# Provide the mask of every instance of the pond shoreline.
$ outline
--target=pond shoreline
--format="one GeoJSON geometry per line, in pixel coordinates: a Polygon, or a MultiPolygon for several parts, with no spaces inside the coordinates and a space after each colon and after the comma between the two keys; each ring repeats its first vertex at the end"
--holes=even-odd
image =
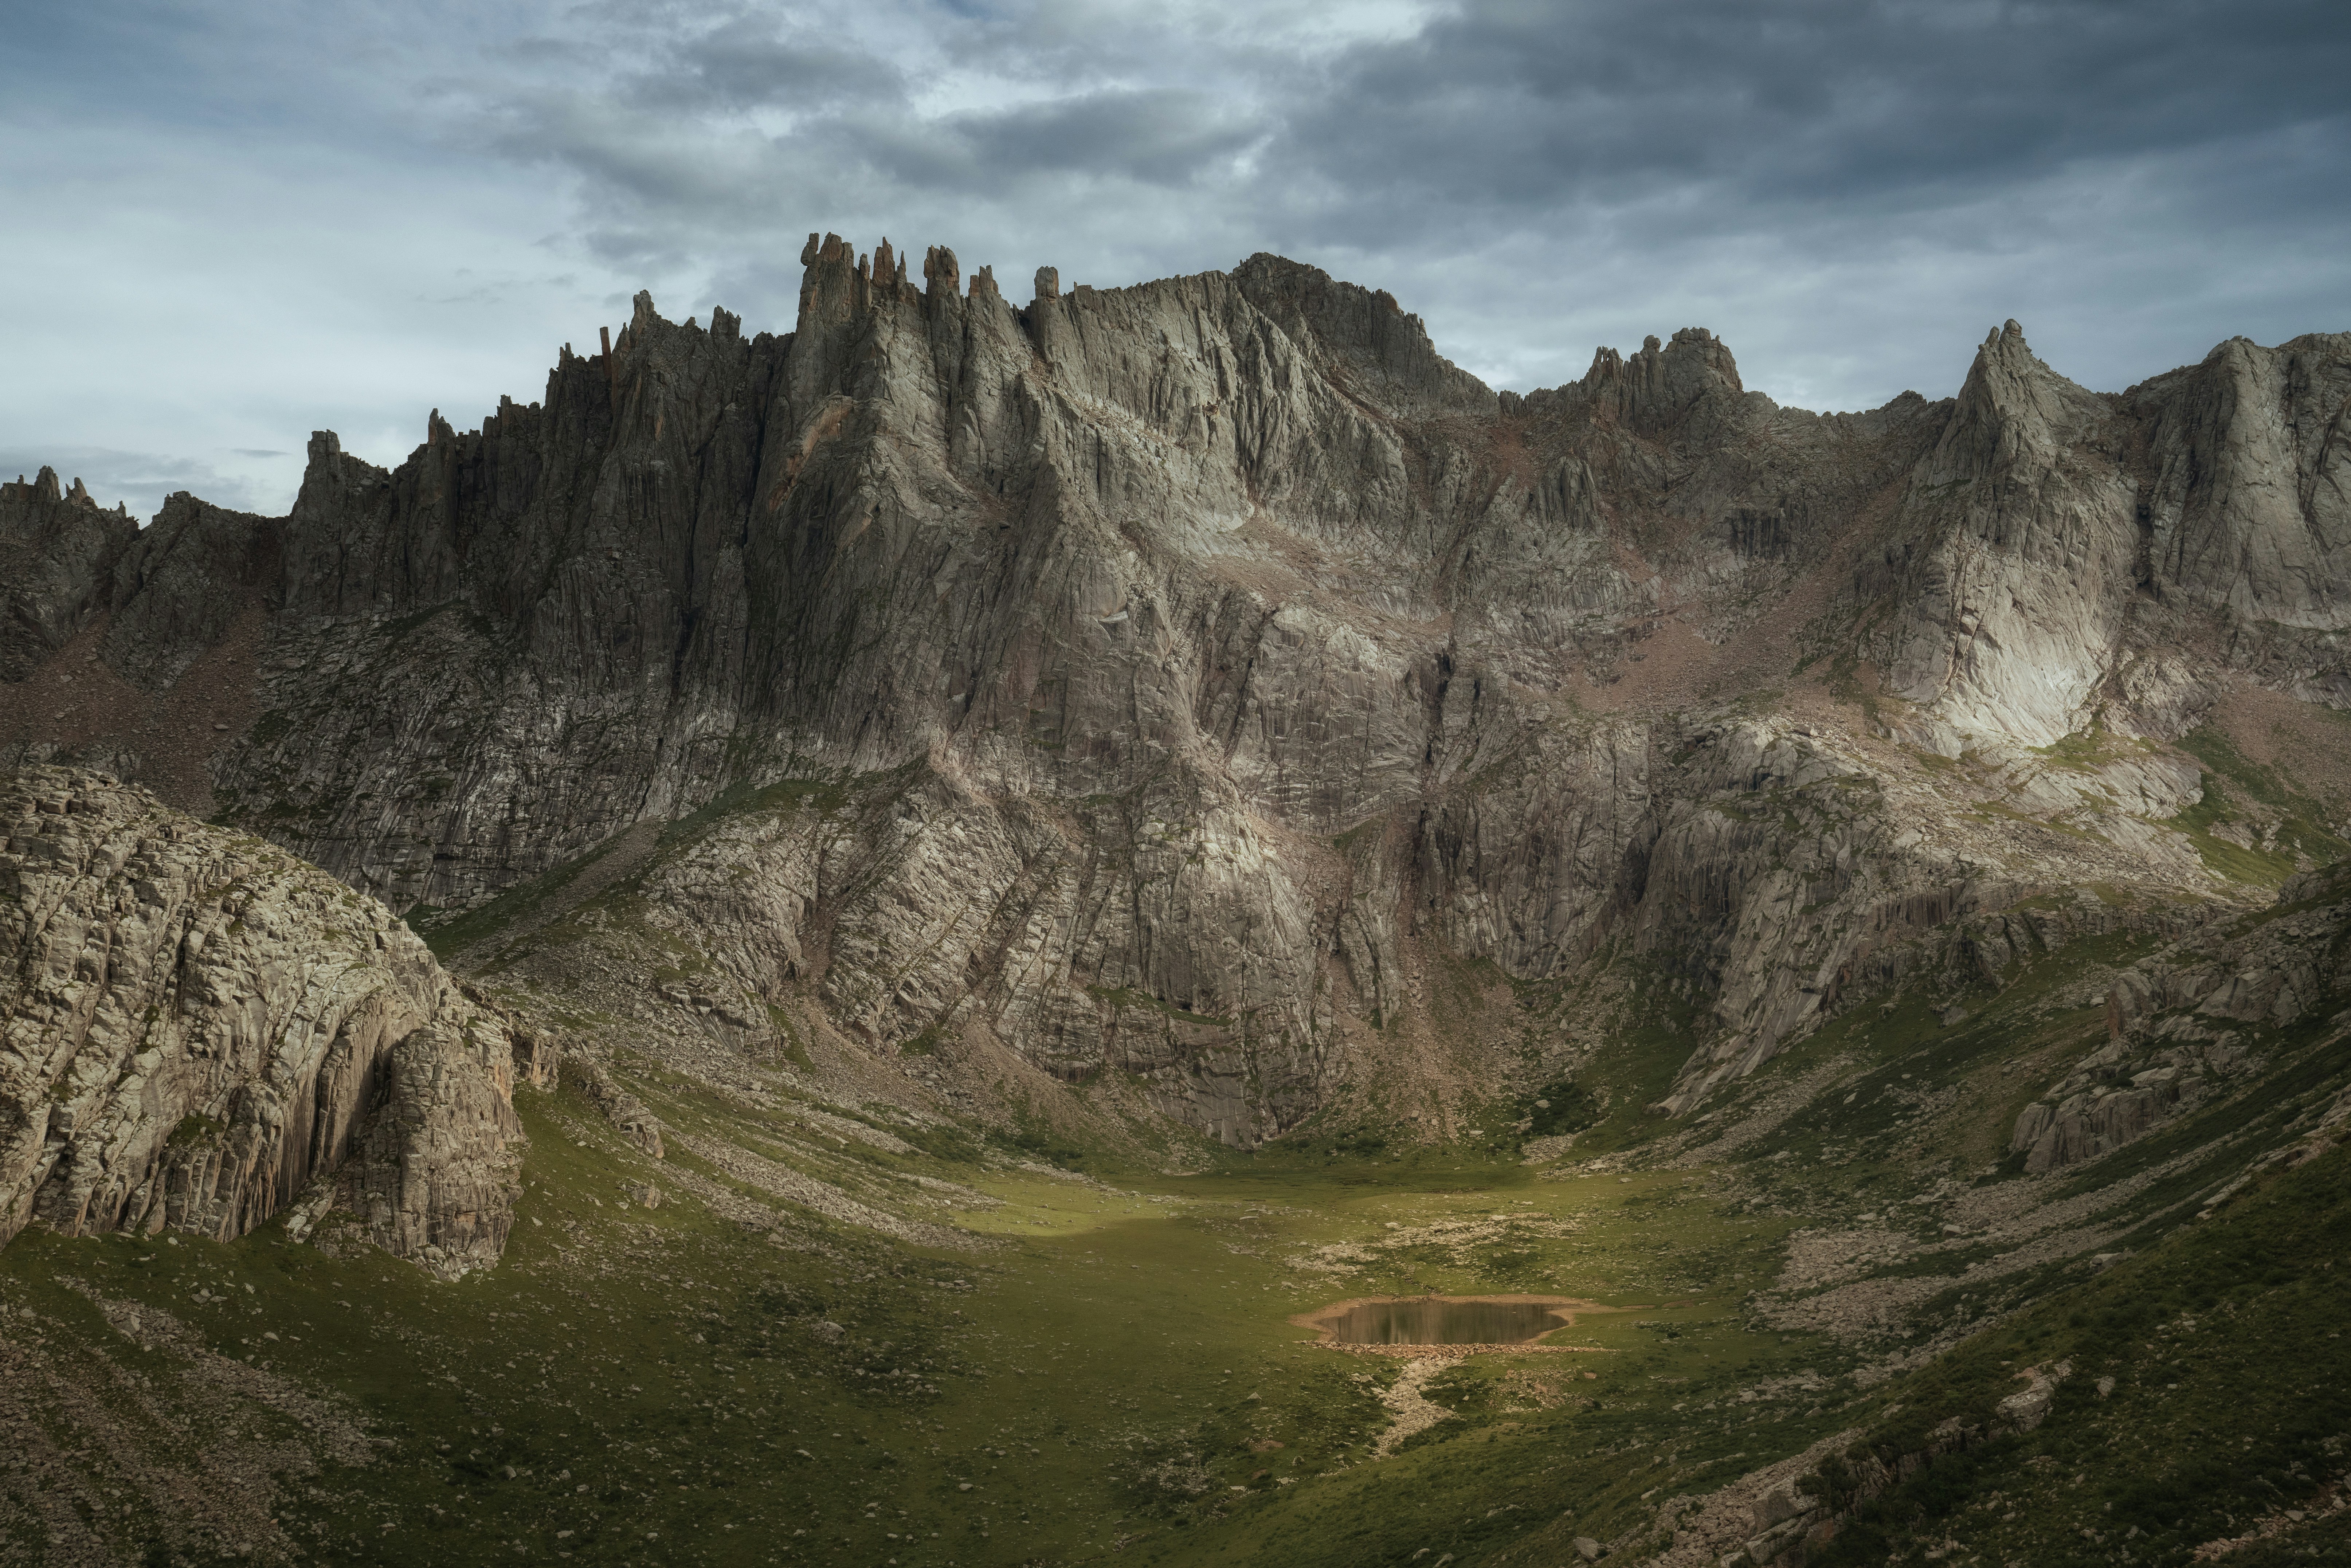
{"type": "Polygon", "coordinates": [[[1544,1337],[1576,1326],[1578,1315],[1651,1310],[1644,1307],[1612,1307],[1583,1299],[1544,1294],[1511,1293],[1455,1296],[1430,1292],[1414,1296],[1377,1296],[1351,1298],[1293,1315],[1287,1320],[1291,1325],[1314,1331],[1318,1346],[1338,1350],[1410,1357],[1439,1355],[1448,1358],[1504,1352],[1575,1351],[1583,1348],[1540,1343],[1544,1337]],[[1539,1307],[1559,1322],[1516,1339],[1447,1342],[1443,1339],[1362,1341],[1340,1338],[1343,1322],[1351,1315],[1374,1307],[1539,1307]]]}

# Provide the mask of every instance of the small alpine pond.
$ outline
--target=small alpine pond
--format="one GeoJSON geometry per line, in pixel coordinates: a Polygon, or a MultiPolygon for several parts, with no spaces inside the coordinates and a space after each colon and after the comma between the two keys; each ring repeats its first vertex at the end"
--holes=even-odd
{"type": "Polygon", "coordinates": [[[1451,1296],[1429,1295],[1345,1301],[1292,1320],[1319,1331],[1329,1343],[1371,1345],[1428,1344],[1520,1344],[1571,1324],[1574,1309],[1589,1307],[1590,1303],[1566,1298],[1530,1296],[1451,1296]]]}

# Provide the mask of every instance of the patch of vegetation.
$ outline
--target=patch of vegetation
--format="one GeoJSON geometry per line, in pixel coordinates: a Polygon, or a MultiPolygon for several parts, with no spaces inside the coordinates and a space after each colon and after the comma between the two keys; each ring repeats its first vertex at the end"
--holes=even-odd
{"type": "Polygon", "coordinates": [[[423,937],[435,956],[444,960],[457,952],[495,936],[512,925],[532,916],[585,871],[618,848],[624,835],[615,834],[572,860],[538,877],[520,884],[467,910],[455,913],[420,903],[403,915],[404,921],[423,937]]]}
{"type": "Polygon", "coordinates": [[[1016,1130],[992,1134],[990,1142],[1019,1156],[1050,1164],[1067,1170],[1076,1170],[1083,1167],[1088,1158],[1088,1151],[1076,1142],[1058,1134],[1048,1126],[1031,1124],[1016,1130]]]}
{"type": "Polygon", "coordinates": [[[2094,716],[2088,728],[2068,734],[2047,746],[2034,749],[2059,766],[2074,771],[2094,772],[2110,763],[2131,755],[2151,753],[2156,749],[2153,743],[2141,738],[2120,737],[2106,729],[2101,716],[2094,716]]]}
{"type": "Polygon", "coordinates": [[[2208,769],[2202,800],[2172,821],[2189,836],[2211,870],[2232,880],[2273,887],[2294,873],[2297,856],[2317,864],[2328,864],[2351,852],[2351,845],[2328,830],[2325,807],[2294,789],[2274,768],[2246,759],[2219,729],[2207,726],[2191,732],[2178,744],[2208,769]],[[2226,819],[2244,814],[2231,810],[2232,793],[2257,803],[2276,819],[2273,850],[2245,847],[2214,836],[2210,830],[2226,819]]]}
{"type": "Polygon", "coordinates": [[[2214,1223],[2191,1227],[1959,1347],[1892,1391],[1900,1410],[1872,1428],[1865,1448],[1882,1463],[1927,1453],[1935,1430],[1953,1418],[1990,1435],[2002,1427],[1998,1402],[2023,1387],[2022,1368],[2070,1366],[2043,1424],[1940,1455],[1883,1496],[1861,1501],[1852,1495],[1852,1466],[1823,1467],[1831,1495],[1843,1489],[1855,1511],[1814,1563],[1877,1563],[1955,1539],[1966,1552],[2051,1563],[2108,1563],[2125,1543],[2137,1563],[2188,1563],[2202,1544],[2276,1525],[2279,1561],[2323,1560],[2340,1531],[2294,1529],[2287,1511],[2306,1507],[2343,1468],[2351,1415],[2351,1348],[2342,1335],[2339,1274],[2351,1258],[2351,1153],[2340,1150],[2306,1168],[2275,1176],[2214,1223]]]}
{"type": "MultiPolygon", "coordinates": [[[[1330,1564],[1405,1560],[1438,1518],[1476,1518],[1452,1536],[1500,1547],[1545,1528],[1622,1443],[1671,1378],[1797,1353],[1736,1329],[1732,1301],[1769,1275],[1771,1225],[1724,1219],[1677,1183],[1538,1182],[1518,1163],[1420,1145],[1401,1164],[1379,1142],[1327,1167],[1292,1152],[1219,1153],[1203,1175],[1175,1178],[1032,1124],[995,1142],[1005,1154],[1089,1171],[1092,1180],[1008,1168],[960,1129],[885,1121],[910,1153],[835,1139],[782,1099],[758,1116],[692,1079],[631,1060],[616,1065],[679,1135],[666,1166],[630,1151],[574,1090],[521,1096],[528,1186],[505,1263],[449,1287],[370,1250],[333,1259],[268,1227],[239,1242],[68,1240],[30,1231],[0,1258],[0,1298],[73,1317],[76,1354],[118,1355],[120,1341],[65,1279],[182,1317],[232,1357],[346,1398],[387,1444],[366,1468],[327,1469],[279,1500],[277,1517],[310,1555],[398,1563],[484,1563],[569,1551],[579,1563],[637,1562],[653,1540],[669,1560],[1008,1563],[1129,1554],[1140,1561],[1330,1564]],[[1674,1340],[1609,1316],[1578,1324],[1573,1339],[1607,1347],[1572,1396],[1520,1415],[1499,1363],[1474,1400],[1395,1459],[1367,1465],[1395,1364],[1313,1348],[1287,1318],[1343,1295],[1412,1289],[1423,1281],[1456,1291],[1546,1290],[1644,1305],[1718,1291],[1711,1303],[1638,1314],[1680,1325],[1674,1340]],[[997,1239],[984,1254],[904,1246],[800,1212],[770,1236],[677,1195],[685,1180],[757,1193],[684,1145],[686,1137],[720,1139],[889,1205],[914,1175],[983,1190],[962,1221],[997,1239]],[[1329,1243],[1371,1244],[1366,1262],[1335,1277],[1292,1268],[1296,1255],[1329,1243]],[[648,1181],[674,1195],[657,1210],[628,1206],[631,1188],[648,1181]],[[1499,1460],[1541,1472],[1494,1498],[1499,1460]]],[[[1636,1486],[1593,1506],[1638,1506],[1636,1486]]]]}
{"type": "Polygon", "coordinates": [[[181,1119],[166,1137],[166,1147],[177,1149],[187,1149],[216,1146],[225,1131],[223,1122],[192,1112],[181,1119]]]}
{"type": "Polygon", "coordinates": [[[819,778],[789,778],[761,786],[745,782],[729,787],[699,809],[664,825],[660,841],[664,847],[693,841],[724,819],[739,814],[787,814],[803,811],[829,814],[845,807],[861,788],[870,789],[878,784],[883,790],[903,787],[904,768],[855,779],[819,778]]]}
{"type": "Polygon", "coordinates": [[[1698,1007],[1677,995],[1660,977],[1644,974],[1639,984],[1638,1001],[1626,1023],[1579,1073],[1585,1083],[1604,1086],[1608,1095],[1600,1115],[1577,1133],[1576,1150],[1580,1153],[1611,1153],[1631,1149],[1667,1132],[1672,1125],[1648,1109],[1668,1092],[1677,1074],[1698,1047],[1698,1007]]]}
{"type": "Polygon", "coordinates": [[[1521,1100],[1528,1137],[1546,1137],[1582,1131],[1596,1123],[1603,1113],[1601,1099],[1569,1077],[1552,1080],[1521,1100]]]}
{"type": "Polygon", "coordinates": [[[811,1074],[816,1071],[814,1061],[801,1035],[797,1022],[789,1009],[768,1002],[765,1006],[769,1019],[781,1039],[781,1057],[804,1074],[811,1074]]]}

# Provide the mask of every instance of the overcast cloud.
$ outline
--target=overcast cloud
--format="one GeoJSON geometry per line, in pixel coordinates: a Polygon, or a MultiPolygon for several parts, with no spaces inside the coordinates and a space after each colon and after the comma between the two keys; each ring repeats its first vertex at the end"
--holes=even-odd
{"type": "Polygon", "coordinates": [[[2351,327],[2351,16],[2339,0],[1903,0],[1181,4],[869,0],[858,5],[262,0],[90,0],[12,8],[0,39],[11,89],[0,101],[0,268],[14,300],[0,390],[0,463],[53,465],[146,516],[172,488],[271,511],[289,503],[312,427],[386,465],[421,440],[429,408],[469,427],[504,394],[536,398],[559,343],[590,344],[642,287],[676,318],[727,305],[753,329],[789,329],[808,232],[955,247],[967,271],[989,263],[1016,300],[1037,265],[1101,286],[1222,267],[1270,248],[1390,292],[1426,319],[1440,350],[1493,384],[1525,390],[1580,375],[1595,347],[1705,324],[1731,344],[1748,383],[1790,403],[1840,410],[1954,391],[1984,330],[2012,315],[2058,370],[2114,391],[2241,334],[2263,341],[2351,327]]]}

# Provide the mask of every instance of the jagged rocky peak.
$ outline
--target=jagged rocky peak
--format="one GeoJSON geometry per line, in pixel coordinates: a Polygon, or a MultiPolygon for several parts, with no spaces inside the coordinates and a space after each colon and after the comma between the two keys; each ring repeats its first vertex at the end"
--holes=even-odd
{"type": "MultiPolygon", "coordinates": [[[[835,234],[810,235],[802,253],[803,277],[800,294],[799,324],[803,330],[814,320],[837,319],[866,314],[885,303],[911,303],[954,296],[962,278],[954,252],[943,246],[929,246],[923,264],[924,287],[918,290],[909,280],[907,257],[883,237],[870,255],[861,255],[853,245],[835,234]]],[[[993,271],[984,267],[970,279],[970,292],[975,296],[994,290],[993,271]]]]}
{"type": "Polygon", "coordinates": [[[2112,402],[2060,375],[2033,354],[2018,322],[2011,319],[1991,331],[1978,350],[1925,482],[1930,486],[1949,486],[1983,477],[2026,462],[2048,462],[2081,429],[2107,416],[2112,402]]]}
{"type": "Polygon", "coordinates": [[[1598,347],[1589,370],[1577,382],[1525,394],[1501,393],[1500,411],[1510,418],[1603,413],[1625,428],[1645,434],[1659,434],[1685,423],[1696,411],[1709,407],[1726,414],[1737,412],[1746,396],[1733,355],[1726,344],[1704,328],[1684,328],[1665,342],[1653,334],[1646,338],[1642,349],[1629,357],[1612,347],[1598,347]]]}
{"type": "Polygon", "coordinates": [[[2269,349],[2240,337],[2218,344],[2200,363],[2159,376],[2123,394],[2122,404],[2146,423],[2157,464],[2145,500],[2148,577],[2165,596],[2310,633],[2332,633],[2351,626],[2351,333],[2305,335],[2269,349]]]}
{"type": "Polygon", "coordinates": [[[308,1194],[311,1220],[338,1203],[371,1240],[446,1276],[495,1260],[505,1241],[513,1199],[512,1049],[507,1029],[467,1000],[413,933],[381,905],[271,845],[205,825],[101,774],[39,767],[0,777],[0,1242],[34,1220],[68,1234],[175,1229],[224,1239],[245,1234],[308,1194]]]}
{"type": "Polygon", "coordinates": [[[1320,268],[1260,251],[1241,263],[1229,276],[1246,297],[1322,367],[1399,409],[1450,408],[1490,417],[1497,408],[1495,392],[1438,353],[1419,316],[1406,313],[1390,293],[1337,280],[1320,268]]]}
{"type": "MultiPolygon", "coordinates": [[[[1069,310],[1104,307],[1107,295],[1126,296],[1128,310],[1144,318],[1173,296],[1196,300],[1223,285],[1237,290],[1322,372],[1400,411],[1450,410],[1490,417],[1496,409],[1495,393],[1437,353],[1419,317],[1406,314],[1390,294],[1335,280],[1320,269],[1261,252],[1226,274],[1208,274],[1103,292],[1081,284],[1065,292],[1057,267],[1040,267],[1034,277],[1033,302],[1027,312],[1003,311],[1005,327],[1025,325],[1049,360],[1068,348],[1057,343],[1055,322],[1069,310]]],[[[919,295],[905,282],[905,264],[883,239],[869,257],[836,234],[811,234],[804,248],[798,336],[821,335],[893,306],[920,303],[933,319],[952,319],[963,275],[954,250],[930,246],[922,269],[925,286],[919,295]]],[[[962,288],[967,308],[984,299],[1004,304],[990,267],[982,266],[962,288]]],[[[796,368],[795,386],[806,385],[796,368]]]]}
{"type": "Polygon", "coordinates": [[[2045,745],[2086,725],[2099,702],[2123,695],[2112,721],[2147,734],[2179,735],[2210,707],[2223,685],[2214,638],[2236,642],[2227,662],[2308,700],[2351,705],[2351,676],[2334,635],[2351,621],[2351,444],[2331,437],[2351,396],[2351,336],[2304,338],[2271,350],[2235,339],[2194,365],[2114,396],[2086,391],[2039,360],[2013,319],[1987,335],[1932,452],[1916,472],[1883,558],[1891,567],[1876,631],[1864,637],[1892,688],[1961,736],[1998,744],[2045,745]],[[2190,648],[2213,648],[2199,671],[2190,648]]]}
{"type": "MultiPolygon", "coordinates": [[[[17,505],[54,505],[62,499],[59,476],[54,468],[45,465],[39,469],[37,476],[28,482],[21,473],[15,482],[0,482],[0,503],[14,503],[17,505]]],[[[79,478],[75,478],[73,495],[86,503],[88,498],[79,478]]]]}
{"type": "MultiPolygon", "coordinates": [[[[1431,938],[1524,981],[1567,974],[1633,933],[1713,998],[1705,1071],[1744,1072],[1816,1020],[1880,904],[1955,914],[1970,873],[1872,806],[1806,830],[1846,838],[1815,870],[1828,903],[1782,881],[1816,854],[1702,803],[1782,750],[1787,789],[1810,789],[1834,745],[1727,732],[1719,710],[1798,678],[1796,696],[1858,728],[1857,708],[1800,674],[1821,647],[1869,669],[1881,731],[1949,758],[2049,745],[2105,713],[2111,731],[2172,735],[2235,681],[2351,701],[2341,647],[2232,607],[2299,603],[2314,625],[2343,601],[2339,343],[2239,348],[2115,399],[2074,388],[2004,328],[1982,345],[1962,398],[1831,418],[1772,408],[1708,330],[1686,328],[1549,392],[1499,397],[1448,362],[1395,298],[1279,256],[1115,289],[1068,287],[1050,267],[1019,308],[944,246],[909,252],[811,235],[791,334],[666,321],[646,294],[595,356],[559,355],[538,403],[505,402],[472,433],[432,416],[422,445],[387,471],[319,432],[291,516],[249,519],[179,500],[148,542],[12,612],[58,627],[110,615],[110,649],[211,647],[235,615],[257,626],[248,709],[211,744],[218,810],[402,908],[465,908],[635,830],[787,777],[849,780],[840,818],[777,826],[677,897],[680,939],[725,946],[743,1018],[801,998],[877,1051],[922,1037],[982,1040],[1068,1081],[1130,1073],[1166,1112],[1244,1143],[1294,1123],[1411,1011],[1413,945],[1431,938]],[[2182,668],[2182,603],[2220,618],[2241,662],[2182,668]],[[1771,912],[1788,898],[1819,915],[1798,929],[1771,912]]],[[[2103,824],[2061,880],[2138,874],[2107,863],[2126,838],[2162,875],[2201,876],[2168,788],[2103,824]]],[[[2024,887],[2061,859],[2044,845],[1987,885],[2024,887]]],[[[1834,767],[1892,780],[1891,763],[1849,752],[1834,767]]]]}
{"type": "Polygon", "coordinates": [[[9,584],[6,612],[0,615],[0,682],[20,682],[98,614],[110,591],[115,568],[139,537],[138,524],[124,510],[100,511],[77,477],[70,491],[62,491],[56,470],[44,465],[35,479],[0,483],[0,581],[9,584]]]}
{"type": "Polygon", "coordinates": [[[1731,351],[1706,328],[1678,329],[1666,345],[1654,334],[1646,338],[1642,349],[1628,360],[1613,348],[1596,349],[1593,363],[1579,384],[1590,398],[1613,401],[1622,413],[1632,419],[1682,409],[1709,392],[1724,391],[1736,394],[1743,391],[1731,351]]]}
{"type": "Polygon", "coordinates": [[[336,431],[313,431],[307,443],[305,469],[291,516],[316,516],[333,507],[343,497],[384,484],[387,477],[384,471],[344,451],[336,431]]]}

